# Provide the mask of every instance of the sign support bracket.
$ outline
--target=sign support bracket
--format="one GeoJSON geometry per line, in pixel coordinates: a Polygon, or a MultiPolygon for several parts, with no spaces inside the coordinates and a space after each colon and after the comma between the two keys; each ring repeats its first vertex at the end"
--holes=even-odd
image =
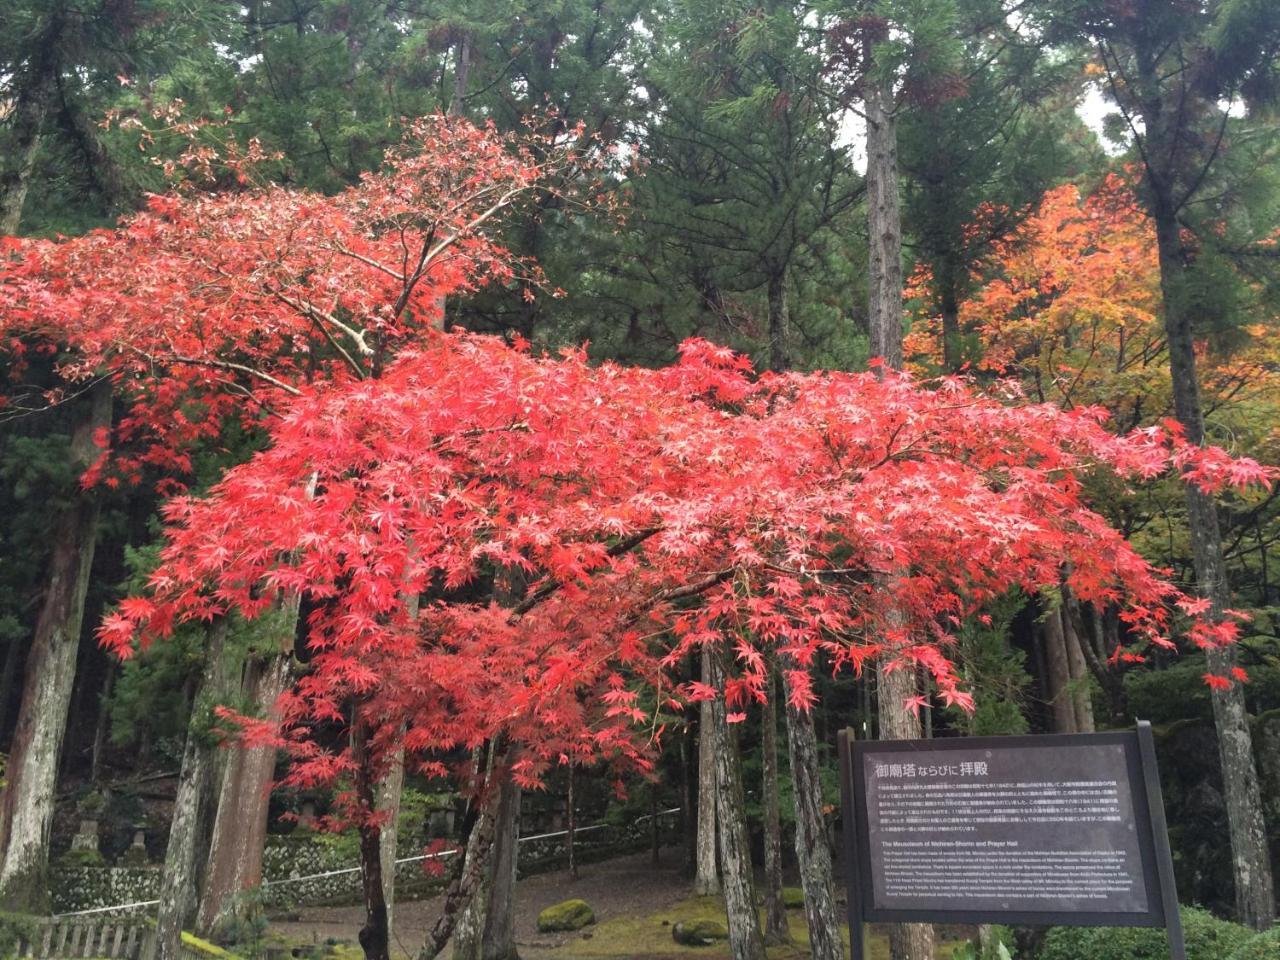
{"type": "Polygon", "coordinates": [[[1186,960],[1187,957],[1177,895],[1173,864],[1151,725],[1149,721],[1139,720],[1137,724],[1137,738],[1152,829],[1157,873],[1171,960],[1186,960]]]}
{"type": "MultiPolygon", "coordinates": [[[[863,917],[861,892],[857,866],[857,831],[852,792],[844,787],[841,791],[842,799],[842,828],[845,863],[847,909],[851,948],[851,960],[866,960],[865,926],[863,917]]],[[[838,734],[838,751],[840,771],[842,785],[853,783],[852,749],[855,733],[853,727],[847,727],[838,734]]]]}

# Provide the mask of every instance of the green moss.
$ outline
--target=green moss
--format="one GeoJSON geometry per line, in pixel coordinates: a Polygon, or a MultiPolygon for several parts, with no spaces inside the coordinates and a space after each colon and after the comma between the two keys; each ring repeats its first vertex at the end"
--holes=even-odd
{"type": "Polygon", "coordinates": [[[342,942],[331,946],[330,951],[330,955],[336,960],[364,960],[364,951],[357,945],[346,942],[342,942]]]}
{"type": "Polygon", "coordinates": [[[58,861],[59,865],[64,868],[93,867],[105,867],[105,860],[101,853],[95,849],[68,850],[58,861]]]}
{"type": "MultiPolygon", "coordinates": [[[[591,929],[590,939],[574,938],[555,949],[554,957],[584,960],[641,960],[671,960],[675,958],[696,957],[702,960],[729,960],[728,944],[722,941],[713,946],[691,947],[673,941],[672,928],[677,923],[710,920],[723,924],[726,916],[724,901],[718,897],[691,897],[663,910],[644,916],[633,915],[604,919],[591,929]]],[[[807,927],[802,910],[790,911],[791,943],[767,947],[768,960],[809,960],[810,954],[807,927]]],[[[868,960],[890,960],[887,938],[883,929],[876,927],[868,938],[868,960]]],[[[938,960],[949,960],[958,942],[947,942],[939,945],[938,960]]],[[[848,933],[842,912],[840,927],[848,956],[848,933]]],[[[762,929],[764,920],[761,910],[762,929]]]]}
{"type": "Polygon", "coordinates": [[[579,899],[572,899],[551,906],[540,912],[537,922],[539,932],[558,932],[578,930],[595,922],[594,912],[586,901],[579,899]]]}
{"type": "Polygon", "coordinates": [[[210,958],[223,958],[223,960],[237,960],[236,955],[208,941],[202,939],[189,932],[184,931],[181,935],[181,939],[184,946],[197,953],[210,958]]]}
{"type": "Polygon", "coordinates": [[[31,917],[20,914],[5,912],[0,912],[0,957],[8,959],[16,956],[23,941],[31,942],[37,928],[31,917]]]}
{"type": "Polygon", "coordinates": [[[688,946],[708,946],[728,939],[728,930],[724,922],[713,919],[698,919],[696,920],[678,922],[672,928],[672,938],[677,943],[688,946]]]}
{"type": "Polygon", "coordinates": [[[788,909],[802,909],[804,905],[804,900],[802,888],[790,887],[784,887],[781,892],[784,906],[788,909]]]}

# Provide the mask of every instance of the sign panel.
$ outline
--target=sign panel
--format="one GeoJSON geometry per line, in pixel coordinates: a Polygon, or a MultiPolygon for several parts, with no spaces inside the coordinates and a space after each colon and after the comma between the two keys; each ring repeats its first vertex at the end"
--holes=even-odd
{"type": "Polygon", "coordinates": [[[1149,725],[1136,730],[1081,735],[969,738],[914,741],[853,742],[850,733],[842,741],[842,777],[846,830],[851,917],[863,922],[912,922],[1158,926],[1179,927],[1169,854],[1149,725]]]}

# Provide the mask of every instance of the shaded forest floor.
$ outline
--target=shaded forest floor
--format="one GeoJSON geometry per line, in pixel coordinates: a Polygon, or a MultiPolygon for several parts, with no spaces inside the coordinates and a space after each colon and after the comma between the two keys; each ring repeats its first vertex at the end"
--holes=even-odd
{"type": "MultiPolygon", "coordinates": [[[[728,945],[692,948],[673,942],[672,928],[677,921],[702,918],[725,919],[722,899],[694,896],[689,880],[681,873],[678,850],[668,849],[656,866],[648,853],[583,865],[576,881],[564,870],[519,880],[516,898],[516,939],[522,960],[620,960],[625,957],[658,960],[695,956],[713,960],[727,960],[728,945]],[[539,933],[535,922],[540,911],[551,905],[572,898],[584,898],[593,908],[597,922],[579,932],[552,934],[539,933]]],[[[352,960],[360,955],[355,936],[364,919],[361,906],[302,908],[288,921],[273,921],[269,934],[296,943],[322,943],[330,939],[350,944],[352,960]]],[[[392,955],[402,958],[415,956],[429,927],[440,914],[441,898],[396,903],[394,921],[396,932],[392,955]]],[[[803,910],[788,910],[790,931],[795,944],[768,948],[769,960],[800,960],[808,955],[807,933],[803,910]]],[[[873,930],[870,960],[888,960],[888,947],[882,931],[873,930]]],[[[939,949],[939,960],[949,960],[950,946],[939,949]]],[[[347,960],[347,950],[338,951],[347,960]]]]}

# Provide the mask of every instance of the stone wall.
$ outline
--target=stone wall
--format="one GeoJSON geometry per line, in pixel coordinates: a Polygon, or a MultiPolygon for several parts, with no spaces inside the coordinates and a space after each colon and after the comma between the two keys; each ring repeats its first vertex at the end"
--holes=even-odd
{"type": "MultiPolygon", "coordinates": [[[[360,903],[360,876],[353,844],[339,837],[314,835],[272,838],[264,852],[263,899],[269,910],[284,911],[295,906],[360,903]]],[[[155,908],[147,903],[159,897],[161,867],[104,867],[55,865],[50,882],[54,913],[63,914],[114,906],[102,916],[149,915],[155,908]]],[[[591,862],[649,847],[653,833],[647,817],[629,825],[600,824],[578,829],[574,851],[579,862],[591,862]]],[[[517,871],[522,876],[559,868],[567,862],[567,847],[563,833],[521,838],[517,871]]],[[[397,861],[396,869],[397,888],[407,894],[425,895],[442,882],[437,874],[424,869],[424,856],[416,855],[397,861]]],[[[659,814],[659,835],[665,844],[678,839],[678,810],[659,814]]]]}

